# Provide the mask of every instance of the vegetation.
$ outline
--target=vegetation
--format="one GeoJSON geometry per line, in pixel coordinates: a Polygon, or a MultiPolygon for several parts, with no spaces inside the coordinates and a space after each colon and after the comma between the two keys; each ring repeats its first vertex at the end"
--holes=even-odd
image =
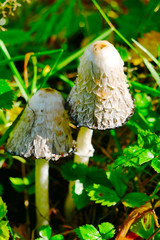
{"type": "MultiPolygon", "coordinates": [[[[119,1],[111,0],[102,1],[70,0],[25,1],[7,0],[0,2],[0,137],[0,240],[19,239],[79,240],[101,240],[112,239],[121,240],[160,239],[159,213],[160,201],[159,193],[160,187],[160,100],[160,27],[159,23],[160,15],[160,4],[158,0],[124,0],[119,1]],[[130,86],[130,91],[135,100],[135,115],[122,127],[114,130],[94,131],[93,138],[93,144],[95,151],[94,156],[90,158],[89,166],[73,162],[73,156],[62,158],[58,161],[50,161],[50,225],[41,227],[36,235],[35,182],[35,166],[32,158],[25,159],[18,156],[13,156],[5,151],[5,144],[29,99],[38,89],[50,87],[60,91],[65,100],[74,84],[77,73],[79,58],[90,43],[98,39],[105,39],[114,44],[125,63],[125,70],[130,86]],[[68,192],[68,184],[70,180],[80,182],[81,189],[78,193],[73,190],[73,196],[76,208],[71,221],[67,221],[64,212],[65,199],[68,192]]],[[[70,120],[73,137],[76,141],[78,130],[74,121],[70,120]]]]}

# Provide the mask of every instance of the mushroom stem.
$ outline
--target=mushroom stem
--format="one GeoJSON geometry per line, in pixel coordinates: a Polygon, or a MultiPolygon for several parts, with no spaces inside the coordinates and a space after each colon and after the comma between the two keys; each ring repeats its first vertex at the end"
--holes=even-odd
{"type": "Polygon", "coordinates": [[[36,159],[35,162],[35,200],[36,206],[37,224],[37,229],[38,229],[43,225],[48,225],[49,223],[49,192],[48,188],[49,184],[49,163],[47,160],[43,159],[36,159]]]}
{"type": "MultiPolygon", "coordinates": [[[[77,150],[75,153],[74,158],[74,162],[77,163],[82,163],[86,165],[88,165],[89,161],[89,157],[93,156],[94,150],[94,149],[91,142],[92,140],[93,130],[89,129],[86,127],[81,127],[78,134],[77,141],[77,150]]],[[[74,181],[70,181],[69,184],[69,192],[65,202],[65,206],[64,207],[66,219],[69,221],[71,220],[73,211],[74,211],[75,205],[72,196],[72,189],[75,183],[75,192],[77,187],[78,190],[80,184],[79,180],[74,181]]]]}
{"type": "Polygon", "coordinates": [[[89,157],[93,156],[94,149],[91,143],[92,140],[93,130],[89,129],[86,127],[81,127],[78,134],[77,141],[77,151],[75,152],[74,161],[74,162],[78,163],[82,163],[86,165],[88,165],[89,161],[89,157]]]}

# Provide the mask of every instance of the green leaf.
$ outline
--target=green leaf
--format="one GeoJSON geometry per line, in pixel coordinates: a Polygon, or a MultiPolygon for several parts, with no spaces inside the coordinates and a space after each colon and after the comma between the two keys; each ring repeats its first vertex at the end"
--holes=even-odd
{"type": "Polygon", "coordinates": [[[0,95],[9,91],[11,91],[11,89],[7,81],[3,79],[0,79],[0,95]]]}
{"type": "MultiPolygon", "coordinates": [[[[128,147],[123,150],[123,155],[118,158],[115,162],[114,167],[121,166],[137,166],[147,162],[153,159],[158,156],[159,156],[160,150],[160,139],[156,134],[151,132],[147,130],[140,130],[139,128],[138,133],[138,147],[137,145],[128,147]]],[[[152,164],[154,165],[156,163],[155,159],[152,164]]]]}
{"type": "Polygon", "coordinates": [[[85,181],[85,184],[90,185],[92,185],[94,183],[104,185],[109,187],[110,185],[111,187],[111,184],[109,180],[107,178],[106,172],[104,170],[97,167],[88,167],[87,169],[87,173],[85,181]]]}
{"type": "MultiPolygon", "coordinates": [[[[9,233],[8,222],[6,221],[0,221],[0,240],[9,240],[10,234],[9,233]]],[[[1,215],[1,211],[0,213],[1,215]]]]}
{"type": "Polygon", "coordinates": [[[82,209],[84,207],[90,202],[90,198],[88,197],[87,193],[83,187],[83,184],[81,183],[77,180],[75,183],[74,187],[73,185],[72,195],[74,202],[78,210],[82,209]],[[79,189],[76,189],[77,188],[79,189]]]}
{"type": "Polygon", "coordinates": [[[29,175],[23,178],[15,178],[11,177],[9,178],[11,182],[11,184],[14,189],[19,192],[23,192],[25,188],[26,190],[27,188],[27,190],[29,194],[33,194],[35,191],[35,184],[34,186],[35,179],[35,171],[34,169],[30,172],[32,173],[27,174],[29,175]]]}
{"type": "Polygon", "coordinates": [[[1,110],[3,108],[8,109],[12,108],[13,101],[15,96],[14,92],[12,91],[8,83],[6,83],[8,82],[2,79],[0,79],[0,106],[1,110]]]}
{"type": "Polygon", "coordinates": [[[52,231],[50,226],[43,226],[41,227],[40,227],[39,231],[39,235],[44,239],[49,240],[51,236],[52,231]]]}
{"type": "Polygon", "coordinates": [[[160,139],[156,134],[151,132],[147,130],[138,130],[138,144],[141,148],[144,147],[142,148],[150,149],[150,150],[155,152],[155,153],[159,154],[160,150],[160,139]]]}
{"type": "Polygon", "coordinates": [[[83,179],[85,178],[87,173],[87,168],[89,167],[85,166],[87,165],[81,164],[70,162],[66,163],[61,167],[61,172],[63,176],[66,180],[72,180],[83,179]]]}
{"type": "Polygon", "coordinates": [[[24,182],[22,178],[15,178],[11,177],[8,179],[10,179],[12,187],[18,192],[23,192],[26,187],[25,186],[24,182]]]}
{"type": "Polygon", "coordinates": [[[114,190],[111,189],[107,187],[99,185],[100,184],[93,184],[93,186],[90,186],[87,191],[88,191],[88,195],[89,195],[91,200],[95,201],[97,203],[101,203],[102,206],[111,206],[115,205],[119,200],[120,202],[120,199],[114,190]]]}
{"type": "Polygon", "coordinates": [[[5,203],[3,201],[1,197],[0,198],[0,220],[4,218],[7,212],[7,207],[5,203]]]}
{"type": "Polygon", "coordinates": [[[64,240],[64,239],[63,235],[58,234],[56,235],[51,237],[50,240],[64,240]]]}
{"type": "Polygon", "coordinates": [[[145,203],[151,199],[152,198],[143,193],[137,192],[133,192],[128,194],[123,198],[123,200],[122,201],[125,206],[128,207],[140,207],[140,206],[145,204],[145,203]]]}
{"type": "Polygon", "coordinates": [[[125,183],[127,177],[126,176],[126,175],[122,169],[123,168],[118,168],[116,169],[111,169],[111,171],[109,173],[109,179],[114,187],[118,195],[121,197],[125,194],[127,187],[127,185],[125,183]]]}
{"type": "Polygon", "coordinates": [[[140,147],[135,145],[136,146],[131,146],[123,150],[123,155],[118,158],[115,162],[114,167],[121,166],[132,166],[136,167],[137,166],[147,162],[153,159],[154,157],[154,153],[147,149],[143,148],[140,147]]]}
{"type": "Polygon", "coordinates": [[[112,226],[112,224],[108,222],[105,222],[103,223],[99,225],[98,225],[100,233],[102,236],[102,238],[106,240],[107,239],[109,239],[113,237],[115,233],[115,228],[113,224],[112,226]]]}
{"type": "Polygon", "coordinates": [[[80,227],[76,229],[75,230],[76,233],[80,239],[81,240],[102,240],[102,238],[100,234],[97,230],[93,225],[86,224],[86,225],[80,227]]]}
{"type": "Polygon", "coordinates": [[[143,239],[147,239],[153,234],[154,230],[154,218],[152,214],[150,213],[146,214],[143,217],[138,220],[133,224],[131,226],[130,230],[135,233],[139,236],[143,238],[143,239]]]}
{"type": "Polygon", "coordinates": [[[151,167],[158,173],[160,173],[160,159],[154,158],[151,163],[151,167]]]}

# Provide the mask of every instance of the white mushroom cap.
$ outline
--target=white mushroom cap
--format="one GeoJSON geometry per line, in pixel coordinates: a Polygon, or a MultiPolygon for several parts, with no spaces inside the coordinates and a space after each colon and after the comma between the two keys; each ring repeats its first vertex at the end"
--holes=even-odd
{"type": "Polygon", "coordinates": [[[127,81],[126,77],[123,70],[123,66],[124,64],[118,52],[113,45],[106,41],[98,41],[93,43],[87,48],[83,54],[80,59],[80,64],[78,68],[78,76],[67,100],[71,117],[77,122],[78,126],[84,126],[93,129],[97,129],[102,130],[115,128],[123,125],[131,117],[134,112],[134,102],[129,92],[127,81]]]}
{"type": "Polygon", "coordinates": [[[44,158],[48,160],[58,160],[61,156],[65,156],[72,151],[72,140],[71,131],[69,125],[69,119],[66,112],[64,108],[64,101],[61,95],[58,91],[51,89],[41,89],[35,93],[29,101],[20,119],[12,133],[12,135],[9,140],[6,147],[7,151],[14,154],[26,157],[30,157],[32,155],[36,158],[44,158]]]}

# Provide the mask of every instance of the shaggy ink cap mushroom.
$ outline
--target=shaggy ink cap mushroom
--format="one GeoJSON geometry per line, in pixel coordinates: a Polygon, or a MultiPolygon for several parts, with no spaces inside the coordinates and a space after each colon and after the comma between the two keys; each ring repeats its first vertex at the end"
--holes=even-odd
{"type": "Polygon", "coordinates": [[[20,119],[12,133],[12,135],[8,141],[6,148],[8,152],[13,154],[22,156],[27,157],[33,156],[38,159],[40,158],[44,158],[47,160],[57,160],[61,157],[67,156],[72,150],[72,140],[71,131],[69,125],[69,119],[67,113],[64,108],[64,101],[61,95],[58,91],[49,88],[47,89],[41,89],[32,96],[27,105],[20,119]]]}
{"type": "Polygon", "coordinates": [[[123,67],[124,63],[120,56],[120,55],[113,45],[107,41],[98,41],[93,43],[87,48],[83,54],[80,59],[80,64],[78,68],[78,75],[74,85],[67,100],[68,104],[69,111],[71,116],[77,123],[79,127],[83,126],[92,129],[96,129],[100,130],[111,129],[119,127],[125,124],[134,113],[134,102],[132,97],[129,92],[129,88],[126,77],[124,73],[123,67]]]}

